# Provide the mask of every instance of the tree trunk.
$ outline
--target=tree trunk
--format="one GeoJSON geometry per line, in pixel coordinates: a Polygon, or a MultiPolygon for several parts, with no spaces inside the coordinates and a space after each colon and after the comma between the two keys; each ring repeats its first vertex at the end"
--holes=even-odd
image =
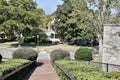
{"type": "Polygon", "coordinates": [[[99,43],[99,55],[102,56],[103,50],[103,37],[100,35],[98,35],[99,43]]]}
{"type": "Polygon", "coordinates": [[[22,46],[21,45],[21,40],[20,42],[21,38],[21,36],[22,35],[18,34],[18,47],[22,46]]]}

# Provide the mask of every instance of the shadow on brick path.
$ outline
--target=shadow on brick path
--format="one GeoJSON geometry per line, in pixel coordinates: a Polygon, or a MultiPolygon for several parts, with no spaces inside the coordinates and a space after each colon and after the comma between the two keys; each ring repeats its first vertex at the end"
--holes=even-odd
{"type": "Polygon", "coordinates": [[[26,76],[24,79],[25,80],[60,80],[55,71],[50,61],[51,60],[37,60],[35,68],[30,71],[26,76]]]}

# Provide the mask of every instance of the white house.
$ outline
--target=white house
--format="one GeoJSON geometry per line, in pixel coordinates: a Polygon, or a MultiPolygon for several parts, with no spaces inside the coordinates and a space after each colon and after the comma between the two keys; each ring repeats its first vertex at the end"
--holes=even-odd
{"type": "Polygon", "coordinates": [[[60,40],[57,33],[53,30],[52,25],[54,24],[55,20],[54,18],[48,25],[48,29],[42,29],[46,34],[48,36],[48,40],[54,42],[60,42],[60,40]]]}

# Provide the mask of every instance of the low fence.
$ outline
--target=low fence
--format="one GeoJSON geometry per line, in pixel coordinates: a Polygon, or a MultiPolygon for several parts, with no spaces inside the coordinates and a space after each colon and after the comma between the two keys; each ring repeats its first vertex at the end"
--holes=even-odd
{"type": "Polygon", "coordinates": [[[0,80],[23,80],[23,78],[35,65],[35,61],[32,62],[27,64],[11,72],[7,74],[2,77],[0,77],[0,80]]]}
{"type": "MultiPolygon", "coordinates": [[[[111,64],[98,62],[88,61],[79,61],[89,65],[93,65],[98,67],[100,71],[110,72],[111,71],[118,71],[119,70],[120,72],[120,65],[111,64]]],[[[54,63],[54,65],[58,74],[62,79],[63,80],[77,80],[75,77],[68,72],[61,66],[58,64],[54,63]]]]}
{"type": "Polygon", "coordinates": [[[54,64],[56,68],[56,70],[58,74],[62,79],[63,80],[76,80],[74,76],[73,76],[69,73],[63,68],[59,65],[55,63],[54,64]]]}
{"type": "Polygon", "coordinates": [[[89,65],[93,65],[99,67],[99,70],[102,71],[107,72],[116,71],[120,71],[120,65],[112,64],[99,62],[89,61],[81,61],[89,65]]]}

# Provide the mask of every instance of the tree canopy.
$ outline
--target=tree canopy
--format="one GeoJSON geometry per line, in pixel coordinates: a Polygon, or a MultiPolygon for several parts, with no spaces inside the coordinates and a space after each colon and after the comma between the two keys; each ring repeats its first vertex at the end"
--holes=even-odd
{"type": "Polygon", "coordinates": [[[87,6],[87,2],[86,4],[85,0],[63,0],[64,2],[63,4],[58,6],[56,13],[56,24],[54,25],[57,31],[60,35],[62,39],[67,38],[65,39],[69,39],[75,42],[75,41],[80,40],[90,40],[93,36],[94,35],[95,35],[94,31],[94,27],[90,20],[86,17],[87,14],[88,16],[91,11],[87,6]]]}
{"type": "Polygon", "coordinates": [[[37,4],[32,0],[1,0],[0,3],[0,31],[4,31],[5,34],[10,36],[14,36],[15,32],[17,34],[29,35],[30,33],[28,32],[34,30],[33,28],[39,27],[39,26],[41,23],[41,19],[42,19],[44,15],[44,11],[42,9],[38,9],[36,8],[37,4]]]}
{"type": "Polygon", "coordinates": [[[55,16],[54,14],[47,14],[49,15],[45,15],[43,19],[42,18],[43,28],[48,29],[49,26],[52,20],[54,20],[55,16]]]}
{"type": "Polygon", "coordinates": [[[89,6],[89,9],[90,7],[93,11],[94,12],[90,15],[92,16],[87,16],[92,22],[94,24],[96,33],[97,33],[98,38],[99,42],[99,53],[102,53],[103,49],[102,51],[103,45],[103,25],[106,24],[115,23],[119,23],[118,19],[119,21],[119,19],[114,16],[113,17],[112,11],[113,13],[113,9],[117,15],[117,12],[119,12],[119,8],[117,7],[120,7],[119,4],[120,4],[120,0],[87,0],[87,2],[89,6]]]}

